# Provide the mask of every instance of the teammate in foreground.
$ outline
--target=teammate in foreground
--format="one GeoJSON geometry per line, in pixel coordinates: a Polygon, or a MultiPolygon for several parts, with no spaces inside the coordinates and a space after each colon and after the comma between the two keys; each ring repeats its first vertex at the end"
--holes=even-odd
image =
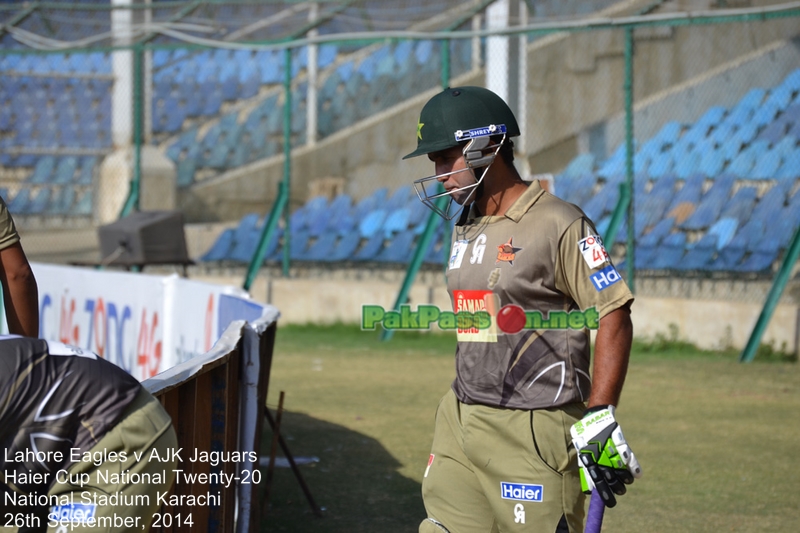
{"type": "Polygon", "coordinates": [[[0,478],[5,518],[3,524],[21,524],[20,532],[100,532],[147,531],[158,505],[156,495],[169,489],[173,483],[176,461],[170,452],[177,448],[176,434],[169,416],[158,401],[143,388],[138,381],[120,368],[90,352],[55,342],[16,336],[0,336],[0,448],[0,478]]]}
{"type": "Polygon", "coordinates": [[[633,296],[610,261],[595,228],[580,209],[544,191],[537,182],[525,183],[515,168],[512,137],[520,134],[516,118],[502,99],[490,91],[479,87],[456,87],[437,94],[422,108],[417,129],[417,149],[404,158],[427,155],[435,167],[435,175],[414,182],[420,199],[447,220],[457,217],[446,275],[454,311],[486,309],[490,314],[510,303],[540,313],[594,309],[599,319],[591,378],[589,329],[459,330],[456,357],[456,379],[438,406],[432,449],[422,487],[427,516],[418,529],[422,533],[484,533],[492,531],[582,532],[585,496],[595,485],[609,507],[641,471],[614,418],[627,370],[632,334],[630,312],[633,296]],[[578,455],[586,459],[579,469],[578,455]]]}
{"type": "Polygon", "coordinates": [[[20,239],[13,220],[4,201],[0,197],[0,282],[3,288],[3,299],[8,329],[10,333],[34,337],[39,336],[38,291],[36,281],[27,258],[20,243],[20,239]]]}

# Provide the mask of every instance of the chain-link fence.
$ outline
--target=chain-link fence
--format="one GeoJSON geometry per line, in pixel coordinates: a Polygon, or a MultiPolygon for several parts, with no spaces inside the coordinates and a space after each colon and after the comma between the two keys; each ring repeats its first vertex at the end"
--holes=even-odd
{"type": "MultiPolygon", "coordinates": [[[[431,171],[426,161],[399,162],[414,145],[418,109],[442,85],[483,85],[500,92],[519,116],[522,134],[516,141],[517,164],[526,176],[552,174],[556,194],[583,207],[604,236],[610,232],[622,185],[631,186],[633,202],[612,239],[617,257],[646,276],[770,276],[784,257],[800,220],[800,196],[796,193],[800,164],[800,98],[799,5],[768,2],[517,2],[437,2],[158,2],[111,6],[101,3],[0,6],[3,28],[0,62],[0,190],[27,239],[40,242],[42,260],[99,259],[93,240],[96,228],[136,209],[180,209],[188,222],[223,223],[209,245],[193,250],[198,261],[245,265],[261,250],[256,262],[408,263],[429,214],[411,192],[410,181],[431,171]],[[285,195],[285,213],[275,219],[267,243],[258,241],[279,196],[285,195]]],[[[445,224],[439,224],[424,259],[432,264],[440,262],[445,224]]]]}

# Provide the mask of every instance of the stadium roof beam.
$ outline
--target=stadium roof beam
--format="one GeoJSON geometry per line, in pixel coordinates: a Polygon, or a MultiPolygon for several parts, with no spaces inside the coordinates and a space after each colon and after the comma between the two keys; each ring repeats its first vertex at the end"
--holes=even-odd
{"type": "Polygon", "coordinates": [[[0,25],[0,38],[7,32],[7,28],[12,27],[20,23],[37,9],[37,5],[33,4],[25,9],[21,12],[13,17],[9,22],[0,25]]]}
{"type": "Polygon", "coordinates": [[[309,2],[304,2],[281,11],[264,19],[259,20],[251,24],[234,31],[225,38],[226,41],[235,41],[242,37],[286,19],[293,15],[310,8],[309,2]]]}
{"type": "Polygon", "coordinates": [[[292,34],[291,33],[290,39],[295,39],[306,34],[311,30],[317,28],[324,23],[330,20],[337,15],[348,8],[358,0],[347,0],[347,1],[339,5],[324,15],[300,28],[292,34]]]}
{"type": "MultiPolygon", "coordinates": [[[[168,19],[168,22],[173,22],[178,21],[189,15],[199,7],[207,3],[205,0],[195,0],[184,7],[176,14],[168,19]]],[[[151,33],[146,35],[137,41],[136,44],[143,44],[148,42],[157,36],[157,33],[151,33]]],[[[151,8],[156,7],[160,8],[163,6],[156,4],[147,4],[151,8]]]]}

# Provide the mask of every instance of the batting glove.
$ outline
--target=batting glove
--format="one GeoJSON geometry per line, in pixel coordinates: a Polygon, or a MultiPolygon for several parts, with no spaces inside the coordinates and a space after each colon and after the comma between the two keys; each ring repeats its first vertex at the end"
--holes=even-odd
{"type": "Polygon", "coordinates": [[[570,428],[573,444],[578,452],[582,490],[586,493],[591,493],[596,487],[606,507],[613,507],[617,504],[614,494],[621,495],[626,493],[626,486],[642,475],[641,468],[614,417],[615,406],[594,407],[585,413],[583,418],[570,428]]]}

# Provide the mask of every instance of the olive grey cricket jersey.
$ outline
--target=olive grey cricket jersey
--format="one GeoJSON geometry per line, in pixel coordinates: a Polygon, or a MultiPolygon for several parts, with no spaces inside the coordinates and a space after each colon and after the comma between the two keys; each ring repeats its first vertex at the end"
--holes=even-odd
{"type": "Polygon", "coordinates": [[[124,370],[90,352],[56,342],[10,335],[0,337],[0,445],[6,454],[0,457],[0,481],[6,482],[11,470],[18,474],[41,474],[49,483],[36,482],[32,475],[30,484],[14,484],[16,489],[23,492],[45,493],[53,479],[53,473],[71,464],[71,450],[75,449],[77,457],[88,451],[114,426],[141,389],[140,383],[124,370]],[[17,462],[13,460],[17,452],[43,452],[40,460],[17,462]],[[55,463],[53,452],[60,452],[64,460],[55,463]],[[6,462],[6,455],[13,461],[6,462]]]}
{"type": "MultiPolygon", "coordinates": [[[[447,268],[448,289],[455,312],[485,310],[494,315],[503,305],[516,304],[527,312],[540,311],[545,319],[550,311],[584,311],[593,307],[599,318],[633,300],[632,294],[612,264],[592,223],[579,208],[544,191],[537,182],[533,182],[503,216],[477,216],[471,211],[463,225],[457,224],[453,231],[451,253],[447,268]]],[[[589,329],[524,329],[514,334],[503,333],[494,323],[490,328],[457,330],[456,375],[452,387],[459,400],[465,403],[524,409],[541,409],[587,400],[591,391],[589,329]]]]}

